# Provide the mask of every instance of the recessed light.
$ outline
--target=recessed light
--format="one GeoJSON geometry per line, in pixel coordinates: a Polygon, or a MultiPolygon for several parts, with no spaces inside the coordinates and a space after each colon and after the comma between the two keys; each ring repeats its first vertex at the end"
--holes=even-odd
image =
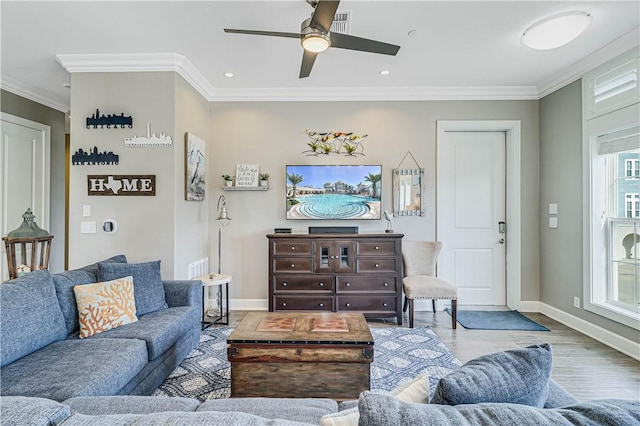
{"type": "Polygon", "coordinates": [[[390,74],[390,71],[386,70],[382,70],[378,73],[382,76],[386,76],[390,74]]]}
{"type": "Polygon", "coordinates": [[[407,33],[409,37],[416,37],[418,34],[417,30],[414,29],[414,30],[407,31],[409,32],[407,33]]]}
{"type": "Polygon", "coordinates": [[[224,72],[224,74],[223,75],[228,78],[232,78],[234,77],[234,73],[230,72],[224,72]]]}
{"type": "Polygon", "coordinates": [[[525,30],[521,37],[521,41],[524,45],[534,49],[545,50],[556,48],[564,45],[572,41],[585,31],[590,24],[592,19],[591,15],[583,11],[572,11],[562,13],[548,17],[537,22],[525,30]]]}

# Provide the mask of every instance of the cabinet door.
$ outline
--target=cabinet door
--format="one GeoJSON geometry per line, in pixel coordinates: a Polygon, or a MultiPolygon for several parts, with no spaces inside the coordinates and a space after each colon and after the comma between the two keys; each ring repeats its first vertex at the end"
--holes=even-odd
{"type": "Polygon", "coordinates": [[[350,272],[355,271],[355,243],[351,241],[319,240],[315,240],[315,272],[322,273],[345,272],[350,272]]]}

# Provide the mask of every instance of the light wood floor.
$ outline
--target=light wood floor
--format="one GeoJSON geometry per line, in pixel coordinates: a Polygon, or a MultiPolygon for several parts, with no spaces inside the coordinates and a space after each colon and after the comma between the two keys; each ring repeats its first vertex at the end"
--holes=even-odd
{"type": "MultiPolygon", "coordinates": [[[[467,330],[459,324],[456,330],[451,329],[451,318],[445,311],[431,312],[416,312],[414,327],[429,326],[463,363],[484,354],[542,343],[550,343],[553,351],[552,378],[581,401],[611,398],[623,398],[640,400],[640,362],[590,338],[541,314],[525,313],[526,316],[550,329],[550,332],[475,330],[467,330]]],[[[370,327],[397,326],[395,319],[368,319],[370,327]]],[[[235,327],[247,311],[232,311],[230,317],[230,325],[235,327]]],[[[403,320],[403,327],[408,327],[408,318],[406,314],[403,320]]]]}

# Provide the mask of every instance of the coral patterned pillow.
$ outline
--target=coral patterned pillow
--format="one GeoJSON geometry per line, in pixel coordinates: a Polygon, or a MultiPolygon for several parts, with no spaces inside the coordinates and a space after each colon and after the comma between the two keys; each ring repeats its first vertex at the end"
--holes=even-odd
{"type": "Polygon", "coordinates": [[[137,322],[133,282],[133,276],[128,276],[109,281],[92,284],[78,285],[73,288],[75,293],[78,310],[80,330],[79,337],[84,338],[127,324],[137,322]]]}

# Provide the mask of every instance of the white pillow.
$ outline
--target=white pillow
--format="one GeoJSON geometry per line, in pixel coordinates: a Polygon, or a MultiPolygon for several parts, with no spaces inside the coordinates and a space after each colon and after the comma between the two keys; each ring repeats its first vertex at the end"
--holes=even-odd
{"type": "MultiPolygon", "coordinates": [[[[403,402],[418,403],[428,403],[429,399],[429,376],[423,373],[412,380],[408,380],[404,382],[396,388],[387,394],[394,396],[403,402]]],[[[359,416],[358,407],[349,409],[323,416],[320,421],[320,426],[358,426],[359,416]]]]}

